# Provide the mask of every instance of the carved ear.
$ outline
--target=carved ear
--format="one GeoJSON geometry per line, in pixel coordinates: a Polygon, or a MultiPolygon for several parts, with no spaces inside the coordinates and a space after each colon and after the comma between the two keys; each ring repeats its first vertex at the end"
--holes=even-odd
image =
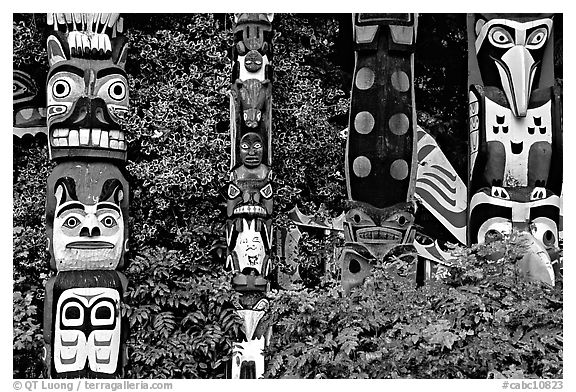
{"type": "Polygon", "coordinates": [[[487,21],[483,19],[479,19],[476,21],[475,28],[475,32],[476,36],[478,36],[482,28],[486,22],[487,21]]]}
{"type": "Polygon", "coordinates": [[[112,39],[114,40],[113,45],[112,59],[114,63],[124,69],[127,61],[128,49],[128,45],[127,38],[123,36],[112,39]]]}
{"type": "Polygon", "coordinates": [[[66,202],[70,200],[77,200],[75,192],[75,183],[73,179],[68,177],[63,177],[65,178],[61,178],[56,182],[54,194],[57,202],[56,205],[59,206],[66,202]]]}
{"type": "Polygon", "coordinates": [[[265,79],[265,80],[261,82],[262,85],[266,87],[270,84],[270,80],[269,79],[265,79]]]}
{"type": "Polygon", "coordinates": [[[111,202],[115,204],[120,205],[120,204],[124,197],[123,187],[121,182],[117,179],[109,179],[105,181],[105,182],[102,188],[101,194],[99,198],[100,202],[106,201],[107,202],[111,202]]]}
{"type": "Polygon", "coordinates": [[[69,48],[67,42],[61,40],[53,33],[48,36],[47,41],[47,49],[49,64],[51,67],[60,62],[64,61],[68,59],[69,48]]]}

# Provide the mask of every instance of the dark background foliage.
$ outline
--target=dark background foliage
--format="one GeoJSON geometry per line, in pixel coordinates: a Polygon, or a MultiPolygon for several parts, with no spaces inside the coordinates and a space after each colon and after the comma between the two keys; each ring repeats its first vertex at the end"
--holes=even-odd
{"type": "MultiPolygon", "coordinates": [[[[128,378],[225,378],[231,345],[239,334],[240,322],[228,306],[232,296],[228,275],[209,252],[212,243],[221,237],[224,218],[219,190],[226,180],[230,156],[228,97],[231,68],[228,52],[232,42],[230,14],[157,15],[135,14],[125,16],[130,47],[127,71],[129,76],[131,112],[125,126],[129,136],[127,173],[130,184],[130,265],[125,271],[130,283],[123,311],[130,321],[128,378]]],[[[552,300],[543,299],[542,288],[505,281],[515,299],[507,306],[489,299],[494,289],[507,299],[495,276],[468,282],[462,269],[456,283],[416,291],[410,284],[393,283],[384,272],[368,287],[348,299],[340,299],[334,280],[309,279],[319,287],[297,292],[280,292],[273,309],[279,320],[268,356],[271,364],[269,377],[484,377],[491,368],[510,376],[515,365],[527,376],[562,377],[561,348],[562,300],[560,289],[547,294],[552,300]],[[523,334],[500,355],[495,348],[504,340],[515,338],[519,327],[523,334]],[[372,324],[359,324],[355,320],[366,313],[377,314],[372,324]],[[467,357],[485,361],[473,370],[467,357]],[[529,331],[532,336],[523,347],[520,342],[529,331]],[[552,340],[544,342],[543,331],[551,332],[552,340]],[[515,298],[527,301],[524,307],[515,298]],[[537,319],[538,327],[529,327],[537,319]]],[[[350,15],[277,14],[275,19],[273,103],[273,170],[275,174],[275,225],[287,226],[286,212],[296,205],[307,215],[322,210],[325,215],[335,217],[343,211],[346,197],[343,167],[345,140],[339,133],[346,127],[353,62],[350,15]]],[[[50,274],[45,246],[44,211],[46,180],[54,164],[48,162],[45,136],[14,140],[13,184],[14,300],[14,377],[40,377],[42,373],[42,318],[45,281],[50,274]]],[[[461,176],[466,172],[466,47],[464,14],[444,15],[425,14],[420,16],[416,61],[416,100],[419,124],[431,131],[461,176]]],[[[43,14],[13,15],[14,67],[42,77],[48,68],[44,42],[46,23],[43,14]]],[[[556,59],[560,76],[562,57],[556,59]]]]}

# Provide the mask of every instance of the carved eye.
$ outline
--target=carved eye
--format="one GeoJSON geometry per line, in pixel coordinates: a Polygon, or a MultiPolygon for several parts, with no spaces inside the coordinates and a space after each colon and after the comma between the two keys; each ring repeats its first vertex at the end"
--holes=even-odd
{"type": "Polygon", "coordinates": [[[247,113],[243,113],[244,122],[245,121],[247,121],[248,117],[247,113]]]}
{"type": "Polygon", "coordinates": [[[91,322],[93,326],[111,325],[114,321],[115,313],[114,305],[110,302],[106,301],[103,301],[94,306],[91,312],[91,322]]]}
{"type": "Polygon", "coordinates": [[[79,304],[74,302],[70,302],[63,306],[62,313],[62,317],[61,315],[63,325],[69,327],[79,326],[83,324],[84,314],[84,308],[79,304]]]}
{"type": "Polygon", "coordinates": [[[248,148],[249,150],[249,146],[248,143],[242,143],[241,145],[241,149],[247,150],[248,148]]]}
{"type": "Polygon", "coordinates": [[[253,147],[256,149],[258,149],[262,148],[262,144],[258,142],[254,143],[253,147]]]}
{"type": "Polygon", "coordinates": [[[105,227],[110,228],[117,226],[117,221],[111,216],[105,216],[102,220],[101,218],[101,222],[105,227]]]}
{"type": "Polygon", "coordinates": [[[267,310],[269,306],[268,301],[264,299],[261,299],[253,308],[253,310],[261,311],[263,310],[267,310]]]}
{"type": "Polygon", "coordinates": [[[64,98],[70,94],[71,90],[70,84],[65,80],[57,80],[53,85],[52,91],[55,98],[64,98]]]}
{"type": "Polygon", "coordinates": [[[73,216],[71,216],[67,218],[63,224],[66,227],[70,229],[72,229],[76,227],[80,224],[80,220],[77,218],[73,216]]]}
{"type": "Polygon", "coordinates": [[[261,117],[261,112],[258,112],[256,116],[257,117],[257,121],[260,121],[261,117]]]}
{"type": "Polygon", "coordinates": [[[489,39],[492,44],[497,47],[502,48],[509,48],[513,46],[514,42],[509,32],[505,29],[501,27],[494,27],[489,34],[489,39]]]}
{"type": "Polygon", "coordinates": [[[267,184],[265,187],[260,190],[261,195],[265,198],[268,199],[272,197],[272,194],[273,192],[271,184],[267,184]]]}
{"type": "Polygon", "coordinates": [[[543,45],[547,38],[547,30],[545,27],[541,27],[532,32],[528,37],[527,41],[526,42],[526,46],[530,49],[537,49],[543,46],[543,45]]]}
{"type": "Polygon", "coordinates": [[[555,237],[554,233],[550,230],[548,230],[544,233],[543,238],[543,243],[548,246],[555,244],[555,237]]]}
{"type": "Polygon", "coordinates": [[[405,216],[400,215],[397,219],[397,221],[400,226],[404,226],[408,221],[405,216]]]}
{"type": "Polygon", "coordinates": [[[500,217],[494,217],[487,220],[482,224],[478,230],[477,239],[478,243],[482,244],[485,243],[489,243],[496,240],[501,239],[510,234],[512,230],[512,222],[506,218],[500,217]]]}
{"type": "Polygon", "coordinates": [[[558,230],[557,225],[554,221],[548,218],[542,217],[536,217],[532,222],[531,227],[531,231],[533,235],[536,239],[540,241],[546,246],[555,246],[557,242],[556,234],[558,230]]]}
{"type": "Polygon", "coordinates": [[[230,184],[228,188],[228,197],[231,199],[235,199],[241,192],[239,188],[233,184],[230,184]]]}
{"type": "Polygon", "coordinates": [[[356,213],[353,217],[354,222],[359,223],[360,223],[361,219],[361,217],[357,214],[356,213]]]}
{"type": "Polygon", "coordinates": [[[121,81],[118,81],[113,83],[109,86],[108,91],[109,96],[115,100],[121,101],[122,100],[126,97],[126,88],[125,84],[121,81]]]}

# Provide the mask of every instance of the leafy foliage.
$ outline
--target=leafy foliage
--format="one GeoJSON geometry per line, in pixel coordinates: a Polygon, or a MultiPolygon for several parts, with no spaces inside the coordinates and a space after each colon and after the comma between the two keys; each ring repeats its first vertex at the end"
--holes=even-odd
{"type": "Polygon", "coordinates": [[[349,297],[342,298],[340,290],[334,282],[315,289],[279,293],[272,303],[276,320],[274,338],[268,350],[269,364],[266,376],[280,378],[487,378],[489,373],[521,378],[562,378],[563,306],[561,282],[556,288],[526,281],[519,276],[514,263],[515,258],[522,250],[518,244],[508,242],[497,245],[509,255],[496,261],[486,260],[486,246],[455,250],[456,262],[447,278],[440,277],[421,288],[416,288],[413,281],[400,277],[391,269],[376,267],[374,274],[364,286],[354,290],[349,297]]]}
{"type": "MultiPolygon", "coordinates": [[[[166,15],[126,14],[126,28],[130,45],[127,69],[130,87],[131,112],[124,125],[129,139],[127,174],[130,185],[130,266],[124,271],[130,283],[122,310],[130,325],[127,378],[224,378],[233,343],[240,333],[240,321],[229,305],[235,296],[230,287],[230,275],[208,254],[212,243],[221,236],[224,217],[219,190],[226,180],[230,156],[228,97],[231,70],[228,52],[232,40],[230,15],[192,14],[166,15]]],[[[332,264],[323,280],[318,278],[324,268],[313,255],[328,254],[338,238],[321,239],[304,236],[300,254],[303,268],[310,271],[304,283],[310,287],[299,292],[280,292],[272,303],[277,320],[268,357],[268,377],[484,377],[489,369],[509,377],[512,368],[526,376],[561,377],[561,342],[562,298],[557,291],[515,281],[510,264],[494,263],[509,274],[501,283],[476,253],[465,251],[459,257],[464,261],[452,280],[415,291],[410,283],[392,279],[387,271],[378,271],[373,280],[350,297],[341,299],[332,264]]],[[[342,42],[350,40],[348,15],[279,15],[275,17],[274,64],[273,154],[275,226],[284,228],[289,224],[286,213],[297,203],[303,213],[312,214],[325,205],[324,215],[335,217],[344,209],[345,192],[344,163],[345,140],[339,132],[347,126],[351,53],[342,42]]],[[[13,151],[14,377],[41,377],[44,285],[49,275],[44,225],[46,180],[53,166],[47,159],[46,139],[15,139],[13,151]]],[[[440,59],[464,57],[462,17],[456,16],[441,24],[441,16],[421,16],[421,28],[435,28],[429,36],[418,35],[429,43],[419,48],[417,64],[417,108],[422,109],[419,121],[432,128],[432,134],[465,140],[466,96],[459,85],[458,61],[437,63],[440,59]],[[442,88],[448,80],[454,91],[442,88]]],[[[48,67],[44,41],[45,21],[42,15],[14,15],[14,68],[46,73],[48,67]]],[[[452,141],[445,150],[457,169],[461,153],[452,141]]]]}

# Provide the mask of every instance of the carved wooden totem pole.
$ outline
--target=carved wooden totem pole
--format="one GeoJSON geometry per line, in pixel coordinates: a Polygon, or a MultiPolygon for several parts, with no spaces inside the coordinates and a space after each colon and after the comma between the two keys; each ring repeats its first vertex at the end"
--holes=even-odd
{"type": "Polygon", "coordinates": [[[273,14],[235,14],[234,43],[232,54],[233,65],[230,106],[231,160],[229,180],[225,192],[227,199],[227,219],[226,234],[228,251],[226,265],[233,271],[232,286],[240,294],[240,301],[234,305],[244,322],[245,339],[235,345],[230,378],[261,378],[264,372],[264,359],[262,351],[270,339],[271,329],[268,312],[269,304],[266,294],[269,288],[268,276],[271,269],[272,223],[273,193],[271,181],[272,84],[272,24],[273,14]]]}
{"type": "Polygon", "coordinates": [[[117,14],[47,14],[50,31],[47,40],[47,50],[50,68],[47,80],[47,120],[49,156],[56,164],[47,182],[46,219],[50,267],[55,274],[46,284],[44,318],[45,362],[51,378],[107,378],[122,377],[127,358],[124,344],[128,333],[126,320],[121,317],[120,305],[127,286],[127,278],[118,270],[125,267],[128,236],[129,185],[122,171],[126,158],[126,141],[120,122],[128,111],[128,82],[124,68],[127,55],[127,42],[123,34],[123,19],[117,14]]]}
{"type": "Polygon", "coordinates": [[[554,284],[554,272],[552,264],[557,256],[560,203],[559,197],[562,189],[562,113],[560,88],[555,86],[553,70],[553,17],[549,15],[515,14],[503,15],[468,15],[469,67],[469,212],[468,236],[471,243],[484,243],[516,230],[526,239],[529,251],[520,262],[521,269],[531,278],[554,284]]]}
{"type": "Polygon", "coordinates": [[[362,283],[370,273],[373,264],[382,262],[387,253],[399,244],[411,244],[414,239],[414,217],[416,205],[413,201],[414,187],[416,175],[416,116],[414,100],[413,71],[414,47],[416,36],[417,19],[415,14],[353,14],[353,34],[356,59],[352,89],[348,139],[346,149],[345,166],[349,207],[344,220],[345,247],[341,255],[342,283],[345,292],[362,283]]]}

